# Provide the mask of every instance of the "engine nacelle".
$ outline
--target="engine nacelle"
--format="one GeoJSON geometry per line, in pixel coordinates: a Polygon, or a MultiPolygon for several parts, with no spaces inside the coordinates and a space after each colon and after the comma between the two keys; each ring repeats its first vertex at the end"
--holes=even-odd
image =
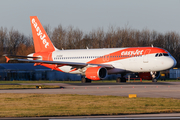
{"type": "Polygon", "coordinates": [[[87,68],[87,69],[85,73],[86,78],[93,80],[97,80],[104,79],[107,75],[107,70],[105,68],[101,67],[91,67],[87,68]]]}
{"type": "MultiPolygon", "coordinates": [[[[138,74],[140,78],[141,78],[145,80],[152,80],[153,79],[151,73],[149,72],[142,72],[144,73],[140,73],[138,74]]],[[[157,79],[159,77],[160,73],[161,72],[156,72],[155,77],[153,78],[157,79]]]]}

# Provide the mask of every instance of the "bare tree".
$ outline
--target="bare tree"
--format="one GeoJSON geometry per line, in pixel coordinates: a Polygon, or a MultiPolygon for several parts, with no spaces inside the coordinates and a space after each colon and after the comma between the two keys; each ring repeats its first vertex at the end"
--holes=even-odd
{"type": "MultiPolygon", "coordinates": [[[[109,26],[108,32],[104,32],[103,28],[99,28],[96,30],[94,29],[88,33],[85,34],[85,33],[77,28],[76,29],[72,26],[71,25],[66,28],[64,28],[60,25],[52,30],[51,29],[49,25],[48,26],[44,26],[45,30],[55,46],[60,49],[64,48],[65,49],[83,49],[87,47],[92,48],[105,48],[126,47],[142,47],[149,46],[152,44],[156,47],[160,47],[165,49],[168,51],[174,56],[178,63],[178,66],[180,66],[180,36],[178,33],[174,32],[168,32],[164,34],[160,33],[156,31],[150,31],[147,29],[145,29],[141,31],[132,29],[129,27],[125,26],[125,28],[122,28],[113,26],[109,26]]],[[[32,36],[26,36],[13,29],[13,28],[8,31],[7,28],[0,27],[0,32],[0,55],[5,54],[3,53],[22,55],[26,55],[34,52],[33,41],[32,36]]],[[[5,61],[4,57],[0,57],[0,62],[5,62],[5,61]]]]}
{"type": "Polygon", "coordinates": [[[74,40],[73,39],[74,48],[79,49],[81,48],[81,46],[80,42],[83,38],[83,32],[81,30],[77,29],[76,28],[73,32],[73,36],[74,40]]]}
{"type": "Polygon", "coordinates": [[[55,46],[60,49],[65,48],[66,48],[65,37],[66,39],[66,31],[67,30],[63,29],[62,25],[58,25],[58,26],[56,29],[55,27],[52,33],[52,39],[51,39],[55,46]]]}
{"type": "Polygon", "coordinates": [[[24,35],[19,33],[18,31],[13,29],[12,27],[11,30],[9,32],[7,41],[4,43],[6,44],[8,49],[7,49],[6,53],[7,52],[11,54],[16,54],[17,48],[19,45],[19,44],[24,43],[25,43],[26,40],[24,35]]]}

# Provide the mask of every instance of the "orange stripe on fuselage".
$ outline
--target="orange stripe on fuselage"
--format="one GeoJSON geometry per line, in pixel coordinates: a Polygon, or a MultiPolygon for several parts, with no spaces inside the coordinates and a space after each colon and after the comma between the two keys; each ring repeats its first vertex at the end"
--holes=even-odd
{"type": "Polygon", "coordinates": [[[160,53],[166,53],[168,52],[163,49],[154,47],[134,47],[130,48],[127,48],[111,53],[103,56],[99,58],[94,59],[86,63],[96,64],[100,64],[104,63],[111,62],[118,60],[126,59],[132,57],[137,57],[143,55],[149,54],[160,53]],[[149,52],[146,52],[147,51],[149,52]]]}

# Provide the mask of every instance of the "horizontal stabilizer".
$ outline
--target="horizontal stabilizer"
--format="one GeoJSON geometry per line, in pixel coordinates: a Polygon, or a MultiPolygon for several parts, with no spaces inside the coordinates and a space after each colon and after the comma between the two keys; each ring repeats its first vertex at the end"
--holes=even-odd
{"type": "Polygon", "coordinates": [[[36,58],[36,59],[41,57],[37,57],[25,56],[20,56],[16,55],[4,54],[3,56],[9,57],[12,58],[36,58]]]}

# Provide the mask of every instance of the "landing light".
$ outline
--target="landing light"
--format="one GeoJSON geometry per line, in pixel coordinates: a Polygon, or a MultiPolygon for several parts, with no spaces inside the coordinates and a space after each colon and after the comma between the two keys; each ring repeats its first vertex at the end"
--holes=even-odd
{"type": "Polygon", "coordinates": [[[36,86],[37,89],[41,89],[43,87],[41,86],[36,86]]]}

